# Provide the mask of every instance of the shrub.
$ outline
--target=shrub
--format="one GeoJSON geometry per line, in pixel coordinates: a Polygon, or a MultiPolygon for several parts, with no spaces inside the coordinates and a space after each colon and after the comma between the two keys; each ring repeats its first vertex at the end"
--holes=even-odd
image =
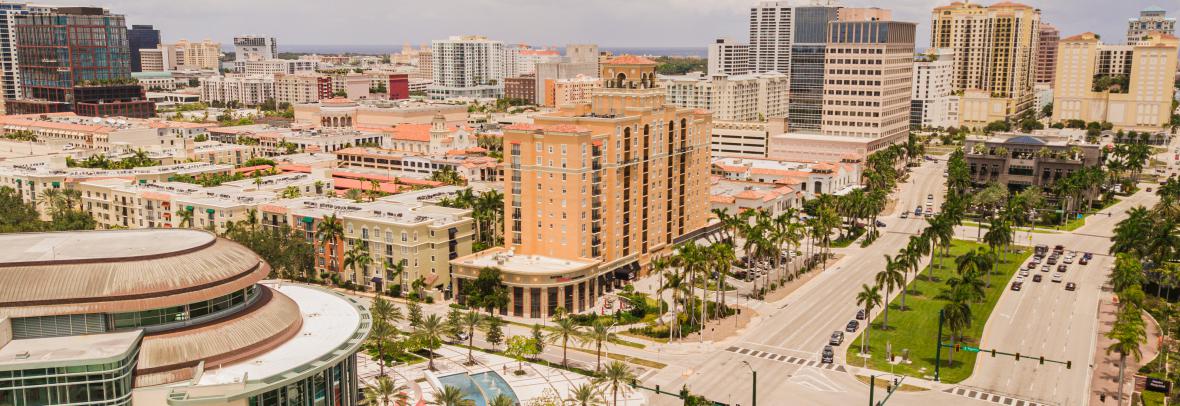
{"type": "Polygon", "coordinates": [[[425,303],[429,304],[433,304],[434,302],[435,301],[433,296],[427,296],[425,299],[425,303]]]}

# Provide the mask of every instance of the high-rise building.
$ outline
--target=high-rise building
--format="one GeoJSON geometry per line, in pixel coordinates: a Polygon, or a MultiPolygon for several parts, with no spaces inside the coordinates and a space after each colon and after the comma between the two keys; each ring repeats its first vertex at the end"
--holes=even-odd
{"type": "Polygon", "coordinates": [[[574,104],[589,103],[594,90],[602,87],[602,82],[600,78],[593,76],[578,75],[574,78],[550,80],[545,86],[546,92],[550,93],[545,96],[543,105],[548,106],[561,106],[569,104],[574,104]]]}
{"type": "Polygon", "coordinates": [[[749,46],[744,44],[737,43],[731,39],[717,39],[708,46],[708,61],[707,74],[711,76],[720,74],[731,75],[742,75],[750,72],[750,65],[749,46]]]}
{"type": "Polygon", "coordinates": [[[793,9],[792,30],[790,45],[790,67],[788,73],[790,77],[790,89],[788,97],[788,131],[815,132],[821,131],[825,80],[825,61],[829,23],[837,20],[840,8],[836,6],[814,5],[816,6],[798,6],[793,9]]]}
{"type": "Polygon", "coordinates": [[[1058,49],[1059,31],[1056,27],[1050,24],[1042,22],[1038,28],[1038,40],[1035,63],[1035,84],[1053,84],[1058,49]]]}
{"type": "Polygon", "coordinates": [[[858,21],[836,21],[829,24],[827,35],[827,61],[822,92],[822,131],[823,135],[871,139],[867,150],[873,151],[905,139],[908,134],[915,45],[916,23],[870,19],[858,21]]]}
{"type": "Polygon", "coordinates": [[[751,72],[758,73],[773,71],[789,74],[791,63],[790,58],[793,30],[793,8],[789,1],[763,1],[750,9],[748,55],[751,72]]]}
{"type": "MultiPolygon", "coordinates": [[[[536,102],[541,105],[554,105],[560,97],[555,96],[556,89],[561,86],[558,81],[578,78],[580,76],[587,78],[598,78],[600,71],[600,53],[597,45],[589,44],[570,44],[565,47],[565,54],[562,60],[538,63],[536,67],[536,102]]],[[[568,82],[572,87],[568,89],[577,93],[587,79],[580,81],[568,82]]],[[[572,99],[582,100],[583,97],[575,95],[572,99]]]]}
{"type": "Polygon", "coordinates": [[[491,40],[481,36],[453,36],[445,40],[432,40],[433,73],[432,84],[427,87],[428,96],[433,99],[443,99],[457,97],[480,98],[497,98],[503,96],[503,88],[505,51],[503,42],[491,40]]]}
{"type": "Polygon", "coordinates": [[[154,115],[154,103],[144,100],[144,89],[133,82],[130,76],[130,55],[124,16],[96,7],[56,7],[41,13],[18,15],[15,20],[17,54],[19,59],[22,94],[20,98],[8,100],[6,106],[7,113],[26,114],[73,111],[81,116],[113,116],[148,117],[154,115]],[[97,33],[84,36],[78,33],[97,33]]]}
{"type": "Polygon", "coordinates": [[[129,46],[132,72],[142,72],[140,60],[141,59],[140,52],[141,49],[153,49],[158,47],[161,43],[161,38],[160,31],[156,29],[151,25],[132,25],[127,34],[129,46]]]}
{"type": "Polygon", "coordinates": [[[505,127],[505,199],[504,246],[453,259],[453,290],[464,303],[470,285],[484,267],[497,267],[508,290],[508,303],[499,313],[521,317],[547,318],[561,307],[572,313],[595,309],[596,299],[618,286],[618,282],[646,272],[653,256],[669,253],[674,244],[693,239],[704,230],[708,211],[709,145],[711,118],[707,111],[666,107],[664,90],[656,87],[655,62],[636,56],[620,56],[602,64],[604,87],[594,92],[591,103],[566,107],[557,113],[534,116],[534,124],[519,124],[505,127]]]}
{"type": "Polygon", "coordinates": [[[964,92],[959,114],[961,126],[980,128],[992,121],[1013,119],[1032,109],[1035,97],[1034,88],[1035,60],[1040,20],[1040,10],[1023,4],[1003,2],[987,6],[966,2],[954,2],[949,5],[934,8],[932,15],[931,48],[948,48],[954,51],[954,90],[964,92]]]}
{"type": "Polygon", "coordinates": [[[142,49],[136,50],[140,57],[139,65],[143,71],[196,70],[218,70],[220,64],[219,60],[221,55],[220,44],[207,39],[200,42],[192,42],[182,39],[175,43],[169,44],[160,44],[152,49],[142,49]]]}
{"type": "Polygon", "coordinates": [[[310,103],[325,99],[332,98],[334,93],[332,77],[313,73],[306,73],[292,74],[280,73],[274,75],[274,96],[276,103],[286,103],[292,105],[310,103]]]}
{"type": "Polygon", "coordinates": [[[1171,105],[1174,95],[1174,77],[1177,67],[1177,51],[1180,44],[1176,37],[1167,34],[1153,33],[1139,39],[1134,46],[1104,45],[1094,33],[1084,33],[1061,40],[1054,90],[1053,121],[1080,120],[1087,122],[1109,122],[1118,130],[1158,133],[1163,131],[1171,116],[1171,105]]]}
{"type": "Polygon", "coordinates": [[[550,49],[533,49],[523,44],[517,44],[505,48],[505,64],[504,73],[506,77],[516,77],[529,74],[535,74],[537,64],[543,62],[559,61],[561,58],[561,53],[556,50],[550,49]]]}
{"type": "Polygon", "coordinates": [[[787,113],[787,95],[789,87],[788,77],[782,73],[772,72],[758,74],[732,75],[719,74],[706,76],[697,71],[685,75],[675,76],[659,76],[660,84],[666,91],[667,103],[678,107],[709,110],[716,121],[762,121],[771,117],[785,117],[787,113]]]}
{"type": "Polygon", "coordinates": [[[278,57],[277,42],[276,38],[272,37],[249,35],[234,37],[233,42],[235,49],[235,62],[241,62],[253,60],[261,60],[274,59],[278,57]]]}
{"type": "Polygon", "coordinates": [[[1142,41],[1152,32],[1157,32],[1171,35],[1175,35],[1176,18],[1167,17],[1164,9],[1156,7],[1152,7],[1147,9],[1141,10],[1138,18],[1133,18],[1128,20],[1127,40],[1127,44],[1134,45],[1138,44],[1142,41]]]}
{"type": "Polygon", "coordinates": [[[30,13],[30,6],[23,3],[0,3],[0,94],[4,100],[20,98],[21,94],[19,63],[17,55],[15,21],[17,16],[30,13]]]}
{"type": "Polygon", "coordinates": [[[958,97],[954,93],[952,84],[953,74],[953,51],[948,49],[936,49],[926,55],[918,56],[914,63],[911,99],[910,127],[915,128],[944,128],[957,126],[958,97]]]}

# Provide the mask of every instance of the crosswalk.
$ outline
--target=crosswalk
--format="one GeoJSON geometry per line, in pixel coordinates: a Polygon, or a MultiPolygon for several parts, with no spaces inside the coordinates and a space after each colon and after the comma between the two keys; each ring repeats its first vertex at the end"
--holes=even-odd
{"type": "Polygon", "coordinates": [[[809,360],[802,358],[763,351],[746,348],[731,346],[726,351],[757,358],[761,358],[776,361],[817,368],[842,372],[847,371],[843,365],[831,363],[824,363],[814,360],[809,360]]]}
{"type": "Polygon", "coordinates": [[[1009,406],[1051,406],[1048,404],[1035,402],[987,392],[975,389],[962,387],[955,387],[944,390],[943,392],[978,400],[1009,406]]]}

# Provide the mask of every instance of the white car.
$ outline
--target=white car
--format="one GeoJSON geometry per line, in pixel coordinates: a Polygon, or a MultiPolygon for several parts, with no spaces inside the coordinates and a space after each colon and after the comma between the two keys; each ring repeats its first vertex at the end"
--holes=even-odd
{"type": "Polygon", "coordinates": [[[1024,281],[1024,276],[1018,276],[1015,278],[1015,282],[1019,283],[1023,283],[1024,281]]]}
{"type": "Polygon", "coordinates": [[[1024,269],[1020,271],[1019,274],[1021,277],[1026,277],[1029,275],[1029,271],[1026,269],[1024,269]]]}
{"type": "Polygon", "coordinates": [[[1062,282],[1064,275],[1064,273],[1054,273],[1053,277],[1052,278],[1052,282],[1054,282],[1058,283],[1062,282]]]}

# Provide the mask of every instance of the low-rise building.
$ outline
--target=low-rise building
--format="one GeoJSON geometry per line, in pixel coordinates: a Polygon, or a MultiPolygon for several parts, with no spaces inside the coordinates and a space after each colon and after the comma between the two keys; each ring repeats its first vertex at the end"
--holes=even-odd
{"type": "Polygon", "coordinates": [[[752,182],[771,185],[788,186],[794,191],[801,193],[803,199],[810,199],[822,194],[832,194],[841,195],[859,187],[860,165],[855,163],[834,163],[807,161],[797,162],[766,159],[736,158],[721,158],[712,160],[712,175],[731,181],[752,182]]]}
{"type": "Polygon", "coordinates": [[[442,114],[448,123],[466,122],[468,113],[465,105],[404,100],[399,101],[379,100],[367,100],[355,101],[344,98],[331,98],[308,104],[297,104],[294,109],[296,122],[308,124],[314,127],[358,127],[377,128],[409,123],[423,124],[431,123],[436,115],[442,114]]]}
{"type": "Polygon", "coordinates": [[[24,201],[43,205],[42,201],[38,199],[42,192],[49,189],[74,189],[81,182],[93,180],[114,178],[125,179],[138,183],[162,182],[177,176],[199,176],[209,174],[229,174],[234,166],[201,162],[193,162],[128,169],[113,169],[67,168],[64,158],[53,157],[37,164],[0,165],[0,186],[12,187],[24,201]]]}
{"type": "Polygon", "coordinates": [[[1050,188],[1058,180],[1082,168],[1100,165],[1101,146],[1084,142],[1084,133],[1069,134],[1067,130],[1040,130],[1031,134],[1009,133],[986,137],[969,137],[963,145],[971,179],[977,184],[997,183],[1013,189],[1021,189],[1031,186],[1050,188]]]}
{"type": "Polygon", "coordinates": [[[726,180],[720,177],[715,177],[711,180],[710,195],[710,203],[711,209],[724,210],[728,213],[735,214],[750,210],[766,212],[775,217],[791,208],[801,209],[804,198],[804,194],[793,189],[789,186],[777,184],[770,184],[755,182],[726,180]]]}
{"type": "Polygon", "coordinates": [[[330,77],[313,73],[305,73],[291,74],[281,73],[275,75],[275,103],[286,103],[292,106],[300,104],[316,102],[333,97],[333,85],[330,77]]]}
{"type": "Polygon", "coordinates": [[[535,102],[536,98],[536,77],[535,73],[532,73],[519,76],[505,78],[505,84],[504,97],[510,99],[515,99],[524,100],[531,104],[535,102]]]}
{"type": "Polygon", "coordinates": [[[435,171],[446,168],[454,170],[460,177],[469,181],[499,181],[502,177],[502,165],[497,159],[485,156],[481,149],[466,151],[459,150],[455,152],[442,155],[433,155],[376,148],[348,148],[335,152],[338,164],[342,168],[366,168],[395,177],[408,177],[420,179],[426,179],[435,171]]]}
{"type": "Polygon", "coordinates": [[[200,78],[201,89],[201,102],[238,103],[245,106],[256,106],[275,98],[275,78],[273,74],[249,74],[245,75],[229,74],[231,75],[200,78]]]}

